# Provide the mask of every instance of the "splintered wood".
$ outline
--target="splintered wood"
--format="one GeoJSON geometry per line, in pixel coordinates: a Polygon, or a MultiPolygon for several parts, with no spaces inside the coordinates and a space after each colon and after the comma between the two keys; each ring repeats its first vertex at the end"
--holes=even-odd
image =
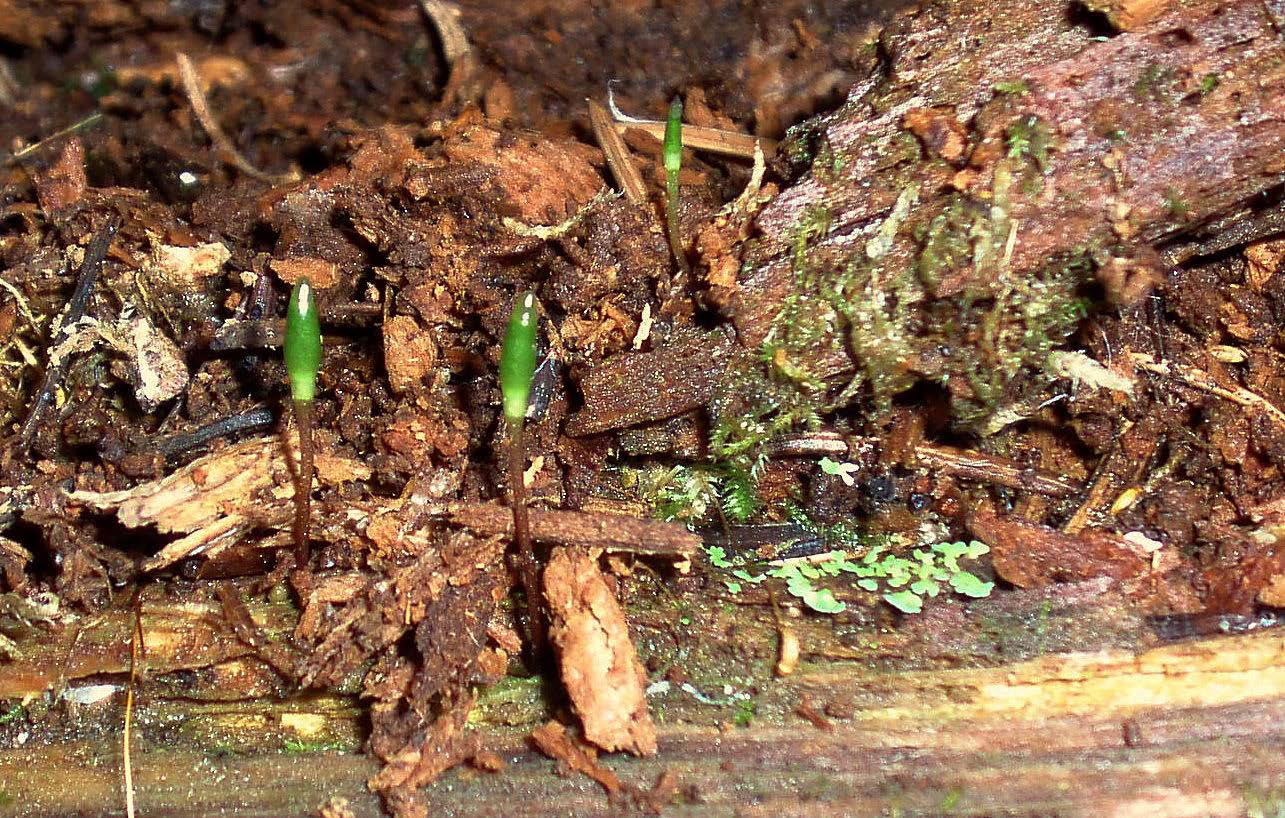
{"type": "MultiPolygon", "coordinates": [[[[256,525],[283,525],[289,515],[294,486],[279,437],[265,437],[248,440],[201,458],[166,477],[127,490],[112,492],[75,491],[68,494],[71,500],[101,511],[115,512],[119,521],[132,529],[152,524],[162,533],[184,533],[143,564],[144,571],[157,571],[191,555],[212,556],[234,544],[256,525]]],[[[315,471],[325,485],[370,478],[370,468],[350,458],[317,452],[315,471]]]]}
{"type": "Polygon", "coordinates": [[[580,548],[556,548],[544,572],[544,589],[551,621],[550,636],[558,651],[562,678],[573,708],[582,723],[585,738],[607,751],[623,750],[639,755],[653,755],[656,751],[656,731],[647,707],[644,690],[646,677],[630,637],[624,613],[598,567],[597,558],[580,548]]]}

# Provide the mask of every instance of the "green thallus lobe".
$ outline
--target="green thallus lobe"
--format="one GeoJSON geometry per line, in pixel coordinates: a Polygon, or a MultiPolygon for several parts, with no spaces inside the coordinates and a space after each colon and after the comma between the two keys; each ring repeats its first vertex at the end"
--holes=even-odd
{"type": "Polygon", "coordinates": [[[525,464],[524,425],[536,362],[536,334],[538,326],[538,314],[534,294],[529,291],[520,295],[515,302],[502,350],[500,365],[500,382],[503,401],[503,411],[510,436],[509,467],[509,482],[514,520],[514,540],[526,600],[532,653],[538,654],[544,641],[544,631],[539,609],[538,568],[530,535],[525,496],[524,473],[525,464]]]}
{"type": "Polygon", "coordinates": [[[321,360],[321,338],[318,311],[313,288],[307,278],[300,278],[293,288],[287,309],[284,354],[299,435],[300,463],[295,493],[296,507],[294,530],[296,568],[304,568],[308,561],[308,534],[313,473],[312,406],[315,395],[317,376],[321,360]]]}

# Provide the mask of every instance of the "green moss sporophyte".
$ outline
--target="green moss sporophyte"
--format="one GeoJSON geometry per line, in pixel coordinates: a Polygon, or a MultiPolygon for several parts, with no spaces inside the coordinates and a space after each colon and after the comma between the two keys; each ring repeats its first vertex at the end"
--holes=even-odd
{"type": "Polygon", "coordinates": [[[505,418],[510,425],[516,424],[521,425],[526,415],[536,362],[536,336],[538,325],[538,316],[534,294],[526,291],[515,303],[503,345],[500,367],[500,379],[505,418]]]}
{"type": "Polygon", "coordinates": [[[308,531],[310,523],[310,507],[313,470],[312,407],[316,392],[316,383],[322,355],[319,315],[313,288],[308,279],[301,277],[295,284],[287,307],[285,339],[283,352],[290,385],[293,408],[299,435],[299,468],[295,490],[295,508],[294,535],[296,568],[304,568],[308,561],[308,531]]]}
{"type": "Polygon", "coordinates": [[[514,542],[526,600],[532,653],[538,654],[544,640],[543,622],[540,616],[538,576],[538,568],[531,539],[526,505],[524,477],[525,465],[524,426],[536,363],[536,341],[538,325],[538,311],[534,293],[528,291],[519,295],[515,302],[504,341],[500,364],[500,381],[504,415],[510,438],[508,478],[514,522],[514,542]]]}
{"type": "Polygon", "coordinates": [[[671,104],[666,124],[662,150],[663,163],[666,173],[666,194],[665,207],[668,237],[672,253],[683,275],[689,274],[689,265],[682,246],[678,220],[679,190],[679,176],[682,158],[682,123],[683,105],[681,99],[676,97],[671,104]]]}

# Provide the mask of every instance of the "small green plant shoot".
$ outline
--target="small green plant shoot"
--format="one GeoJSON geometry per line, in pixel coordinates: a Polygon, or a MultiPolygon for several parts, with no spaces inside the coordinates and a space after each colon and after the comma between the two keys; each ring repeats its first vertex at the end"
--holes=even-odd
{"type": "Polygon", "coordinates": [[[300,278],[295,284],[287,307],[284,357],[290,385],[293,406],[299,438],[300,459],[295,492],[295,510],[294,533],[296,567],[302,569],[308,564],[311,493],[314,472],[312,411],[322,350],[319,316],[313,288],[307,278],[300,278]]]}
{"type": "Polygon", "coordinates": [[[682,245],[678,217],[679,193],[679,177],[682,159],[682,123],[683,105],[681,99],[676,97],[671,104],[666,124],[663,145],[663,161],[666,173],[666,201],[665,205],[668,237],[672,253],[684,277],[690,272],[688,261],[682,245]]]}
{"type": "Polygon", "coordinates": [[[532,649],[537,652],[543,643],[543,626],[539,610],[538,568],[530,535],[525,495],[524,475],[525,465],[524,426],[536,362],[536,336],[538,325],[538,312],[534,294],[528,291],[519,296],[515,302],[502,349],[500,368],[500,380],[504,416],[510,438],[509,465],[508,473],[514,524],[514,541],[526,598],[532,649]]]}

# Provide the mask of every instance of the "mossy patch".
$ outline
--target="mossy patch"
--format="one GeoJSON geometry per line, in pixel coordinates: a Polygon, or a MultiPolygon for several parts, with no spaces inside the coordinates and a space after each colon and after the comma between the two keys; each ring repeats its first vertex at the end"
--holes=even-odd
{"type": "Polygon", "coordinates": [[[995,165],[989,190],[955,194],[921,205],[918,185],[904,184],[888,214],[865,232],[866,241],[826,242],[834,219],[823,206],[806,211],[794,229],[791,259],[793,285],[756,355],[747,355],[732,371],[722,394],[713,401],[712,454],[720,460],[735,460],[753,471],[765,444],[784,433],[819,428],[826,414],[857,403],[875,417],[888,413],[894,398],[920,381],[936,382],[946,388],[957,427],[981,431],[987,416],[1048,383],[1047,354],[1066,340],[1086,314],[1088,303],[1082,292],[1093,266],[1088,250],[1050,260],[1040,269],[1015,271],[1011,264],[1014,247],[1021,239],[1021,225],[1012,218],[1015,197],[1037,193],[1050,166],[1055,145],[1046,125],[1033,116],[1014,121],[1005,131],[1006,154],[995,165]]]}

